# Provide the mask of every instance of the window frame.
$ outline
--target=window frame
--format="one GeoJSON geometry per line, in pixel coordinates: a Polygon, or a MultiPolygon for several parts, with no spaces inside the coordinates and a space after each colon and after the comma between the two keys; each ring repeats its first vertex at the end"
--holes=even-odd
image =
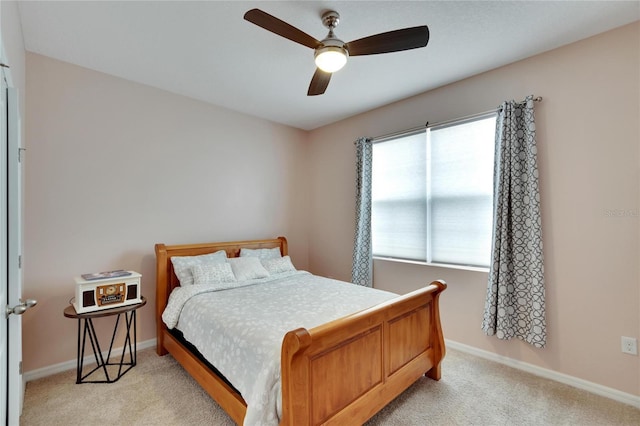
{"type": "MultiPolygon", "coordinates": [[[[427,212],[425,237],[427,246],[425,260],[410,259],[399,257],[373,254],[373,260],[389,261],[401,263],[422,265],[472,271],[489,272],[490,263],[486,266],[470,265],[432,261],[431,238],[428,238],[431,228],[431,215],[432,203],[429,202],[429,195],[427,195],[427,201],[426,210],[427,212]]],[[[497,125],[498,112],[496,109],[445,121],[437,122],[432,124],[428,123],[424,126],[414,128],[377,137],[372,139],[372,144],[384,143],[397,139],[411,136],[425,132],[425,138],[428,138],[428,131],[461,125],[472,122],[494,117],[497,125]]],[[[427,171],[427,186],[430,186],[430,177],[431,168],[429,160],[425,158],[427,171]]],[[[429,157],[431,148],[429,144],[425,141],[427,145],[426,149],[429,157]]],[[[494,126],[494,154],[495,152],[495,134],[498,127],[494,126]]],[[[489,251],[493,248],[489,246],[489,251]]]]}

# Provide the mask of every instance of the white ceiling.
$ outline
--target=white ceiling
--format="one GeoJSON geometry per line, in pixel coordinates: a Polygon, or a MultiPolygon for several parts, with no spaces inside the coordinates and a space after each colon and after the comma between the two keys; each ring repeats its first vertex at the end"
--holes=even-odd
{"type": "Polygon", "coordinates": [[[26,50],[273,121],[308,130],[543,52],[640,19],[640,1],[262,1],[70,1],[28,1],[19,3],[19,7],[26,50]],[[370,35],[406,27],[429,25],[430,41],[426,48],[388,54],[352,57],[344,69],[335,73],[324,96],[307,97],[306,92],[314,71],[313,50],[273,34],[244,20],[243,13],[252,8],[258,8],[285,21],[320,40],[326,36],[327,31],[319,19],[322,12],[329,9],[338,11],[342,17],[335,34],[346,42],[370,35]]]}

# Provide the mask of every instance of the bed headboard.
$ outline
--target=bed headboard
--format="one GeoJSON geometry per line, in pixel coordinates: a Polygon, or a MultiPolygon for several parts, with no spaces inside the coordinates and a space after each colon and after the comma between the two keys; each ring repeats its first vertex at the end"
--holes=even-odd
{"type": "Polygon", "coordinates": [[[160,350],[162,343],[162,331],[166,328],[161,317],[167,303],[169,296],[174,288],[179,286],[179,282],[174,272],[171,257],[176,256],[194,256],[212,253],[224,249],[227,253],[227,257],[238,257],[242,248],[254,249],[279,247],[283,257],[288,254],[288,247],[286,238],[281,236],[275,239],[238,241],[226,242],[173,245],[169,246],[162,243],[155,244],[156,260],[156,314],[158,347],[160,350]]]}

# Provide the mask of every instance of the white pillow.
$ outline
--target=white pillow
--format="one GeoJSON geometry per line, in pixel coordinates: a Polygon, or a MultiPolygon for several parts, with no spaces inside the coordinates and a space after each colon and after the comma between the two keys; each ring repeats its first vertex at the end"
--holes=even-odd
{"type": "Polygon", "coordinates": [[[174,271],[179,281],[181,286],[193,285],[194,282],[191,268],[196,265],[225,263],[227,258],[226,251],[224,249],[210,254],[195,256],[174,256],[170,258],[173,265],[174,271]]]}
{"type": "Polygon", "coordinates": [[[286,256],[273,259],[262,259],[261,262],[265,269],[271,274],[275,274],[292,271],[296,271],[296,269],[293,265],[289,256],[286,256]]]}
{"type": "Polygon", "coordinates": [[[269,272],[263,267],[260,261],[257,257],[239,257],[235,258],[229,258],[228,261],[238,282],[255,279],[265,278],[269,276],[269,272]]]}
{"type": "Polygon", "coordinates": [[[280,247],[274,247],[276,248],[264,249],[251,249],[241,248],[240,257],[256,257],[260,259],[269,259],[280,258],[281,256],[280,247]]]}
{"type": "Polygon", "coordinates": [[[194,265],[191,269],[194,281],[194,285],[207,284],[215,284],[237,282],[230,264],[225,262],[226,263],[210,263],[194,265]]]}

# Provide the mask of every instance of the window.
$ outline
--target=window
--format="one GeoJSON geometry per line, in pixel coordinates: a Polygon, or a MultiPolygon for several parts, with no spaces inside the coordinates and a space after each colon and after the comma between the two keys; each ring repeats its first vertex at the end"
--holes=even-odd
{"type": "Polygon", "coordinates": [[[374,256],[396,258],[436,263],[488,267],[490,260],[492,221],[493,167],[496,113],[491,113],[469,119],[446,123],[390,139],[374,142],[373,149],[372,194],[372,243],[374,256]]]}

